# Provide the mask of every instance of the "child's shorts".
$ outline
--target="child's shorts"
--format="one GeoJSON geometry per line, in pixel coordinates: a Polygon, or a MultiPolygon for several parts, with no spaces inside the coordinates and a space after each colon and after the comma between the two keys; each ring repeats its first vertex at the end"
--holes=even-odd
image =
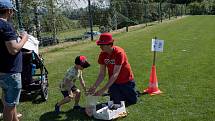
{"type": "MultiPolygon", "coordinates": [[[[69,92],[67,91],[61,91],[61,92],[64,97],[64,98],[68,96],[69,96],[69,92]]],[[[77,88],[75,85],[71,88],[72,92],[74,92],[78,89],[77,88]]]]}

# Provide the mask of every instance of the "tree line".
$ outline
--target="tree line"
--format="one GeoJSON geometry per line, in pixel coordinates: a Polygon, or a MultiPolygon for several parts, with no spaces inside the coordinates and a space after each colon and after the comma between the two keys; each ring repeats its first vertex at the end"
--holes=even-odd
{"type": "MultiPolygon", "coordinates": [[[[104,3],[105,2],[101,0],[99,0],[90,6],[92,11],[93,25],[102,27],[106,27],[110,29],[118,29],[126,26],[138,24],[145,23],[152,21],[160,20],[187,14],[192,15],[203,15],[208,14],[215,15],[215,0],[108,0],[104,3]]],[[[87,28],[89,25],[89,14],[88,7],[84,8],[71,8],[70,5],[76,6],[76,1],[72,0],[20,0],[20,10],[22,17],[23,24],[26,30],[32,31],[36,29],[41,32],[51,32],[55,33],[71,29],[83,28],[87,28]]],[[[17,21],[17,17],[13,20],[17,21]]],[[[85,0],[85,1],[87,5],[87,0],[85,0]]]]}

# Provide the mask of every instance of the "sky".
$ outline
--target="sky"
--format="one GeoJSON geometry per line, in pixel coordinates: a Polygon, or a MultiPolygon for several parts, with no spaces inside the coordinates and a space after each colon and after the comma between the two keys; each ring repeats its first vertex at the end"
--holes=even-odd
{"type": "Polygon", "coordinates": [[[77,7],[79,7],[82,8],[80,7],[84,8],[88,6],[88,1],[86,0],[74,0],[77,5],[77,7]]]}
{"type": "MultiPolygon", "coordinates": [[[[73,1],[77,4],[75,5],[74,6],[74,7],[79,8],[84,8],[88,6],[88,0],[75,0],[73,1]]],[[[92,2],[98,2],[99,0],[90,0],[92,4],[92,2]]],[[[104,1],[104,3],[108,3],[105,1],[110,1],[108,0],[102,0],[100,1],[104,1]]]]}

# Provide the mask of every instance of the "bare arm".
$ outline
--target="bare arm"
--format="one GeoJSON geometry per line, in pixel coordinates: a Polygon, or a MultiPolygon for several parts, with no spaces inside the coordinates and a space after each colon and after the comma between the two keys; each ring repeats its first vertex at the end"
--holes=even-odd
{"type": "Polygon", "coordinates": [[[81,71],[81,76],[79,77],[80,83],[84,91],[86,92],[86,88],[84,79],[83,78],[82,72],[81,71]]]}
{"type": "Polygon", "coordinates": [[[117,79],[121,69],[122,65],[115,65],[114,67],[113,74],[110,78],[108,82],[106,83],[104,87],[97,91],[95,95],[102,95],[115,81],[117,79]]]}
{"type": "Polygon", "coordinates": [[[121,69],[122,65],[115,65],[114,67],[113,74],[110,78],[106,85],[103,87],[104,89],[105,90],[109,88],[115,81],[117,79],[121,69]]]}
{"type": "Polygon", "coordinates": [[[21,49],[24,45],[25,43],[28,39],[28,35],[29,34],[25,33],[21,35],[22,39],[17,43],[17,41],[15,40],[13,40],[5,42],[7,48],[10,54],[13,55],[17,54],[21,49]]]}
{"type": "Polygon", "coordinates": [[[106,72],[106,66],[104,65],[100,65],[100,69],[99,74],[96,81],[94,85],[94,86],[96,89],[99,85],[104,79],[106,72]]]}
{"type": "Polygon", "coordinates": [[[97,79],[95,83],[92,87],[90,87],[89,91],[88,89],[89,94],[94,94],[96,89],[103,80],[105,76],[106,72],[106,66],[104,65],[100,65],[100,68],[99,73],[97,79]]]}

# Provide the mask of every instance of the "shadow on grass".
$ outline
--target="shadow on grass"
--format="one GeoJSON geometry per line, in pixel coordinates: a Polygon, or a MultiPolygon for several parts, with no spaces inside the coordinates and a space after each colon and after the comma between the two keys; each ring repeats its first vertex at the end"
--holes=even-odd
{"type": "Polygon", "coordinates": [[[145,92],[136,91],[138,96],[139,97],[147,94],[149,93],[145,92]]]}
{"type": "MultiPolygon", "coordinates": [[[[40,121],[75,121],[73,120],[78,121],[102,121],[104,120],[99,120],[92,117],[87,116],[85,112],[85,108],[84,108],[77,110],[72,110],[74,109],[69,110],[66,112],[60,112],[60,114],[59,115],[55,115],[57,114],[53,111],[54,112],[49,112],[45,113],[42,115],[41,116],[39,120],[40,121]],[[63,118],[65,119],[62,119],[63,118]]],[[[96,106],[97,110],[103,107],[106,103],[103,103],[99,104],[96,106]]],[[[117,119],[112,120],[115,121],[119,119],[117,119]]],[[[118,118],[121,119],[123,118],[118,118]]]]}
{"type": "Polygon", "coordinates": [[[66,112],[60,112],[59,116],[58,114],[57,116],[55,112],[49,112],[45,113],[42,115],[41,116],[39,120],[40,121],[74,121],[72,120],[81,121],[101,121],[87,116],[84,111],[84,109],[78,110],[74,110],[72,109],[66,112]],[[61,118],[63,117],[64,119],[61,118]]]}
{"type": "Polygon", "coordinates": [[[25,93],[21,93],[20,100],[20,102],[32,102],[34,104],[39,104],[43,102],[45,101],[40,97],[40,95],[36,93],[29,94],[25,93]]]}

